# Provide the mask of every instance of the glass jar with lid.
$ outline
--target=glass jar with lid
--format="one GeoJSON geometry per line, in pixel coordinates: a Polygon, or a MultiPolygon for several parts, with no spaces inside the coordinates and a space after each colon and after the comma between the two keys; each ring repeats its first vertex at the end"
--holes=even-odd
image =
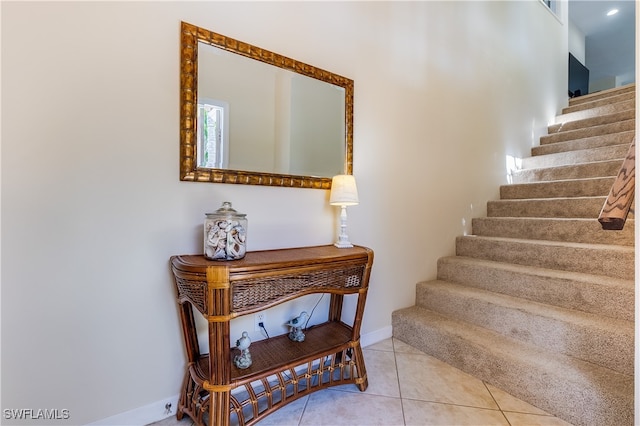
{"type": "Polygon", "coordinates": [[[204,225],[204,255],[207,259],[214,260],[235,260],[243,258],[246,253],[246,244],[247,222],[246,215],[237,212],[232,206],[231,202],[225,201],[219,209],[212,213],[206,213],[204,225]]]}

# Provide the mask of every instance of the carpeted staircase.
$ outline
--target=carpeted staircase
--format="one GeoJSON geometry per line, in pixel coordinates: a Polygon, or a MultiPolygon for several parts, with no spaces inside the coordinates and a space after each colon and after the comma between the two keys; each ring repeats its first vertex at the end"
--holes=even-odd
{"type": "Polygon", "coordinates": [[[575,425],[633,425],[634,368],[634,220],[631,212],[622,231],[602,230],[597,218],[631,144],[635,133],[635,84],[573,99],[532,152],[532,156],[522,160],[522,168],[512,175],[513,183],[500,187],[500,200],[487,203],[487,217],[472,220],[472,235],[456,238],[456,256],[438,259],[437,280],[417,283],[416,306],[393,312],[393,336],[548,412],[575,425]]]}

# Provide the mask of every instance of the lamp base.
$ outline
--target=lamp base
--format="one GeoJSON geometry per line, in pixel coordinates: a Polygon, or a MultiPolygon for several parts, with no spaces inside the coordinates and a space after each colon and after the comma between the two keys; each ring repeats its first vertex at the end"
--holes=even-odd
{"type": "Polygon", "coordinates": [[[347,224],[347,216],[346,205],[341,205],[340,226],[340,232],[337,241],[334,245],[339,248],[350,248],[354,246],[349,242],[349,238],[346,232],[347,224]]]}
{"type": "Polygon", "coordinates": [[[337,242],[333,244],[338,248],[350,248],[355,246],[349,242],[337,242]]]}

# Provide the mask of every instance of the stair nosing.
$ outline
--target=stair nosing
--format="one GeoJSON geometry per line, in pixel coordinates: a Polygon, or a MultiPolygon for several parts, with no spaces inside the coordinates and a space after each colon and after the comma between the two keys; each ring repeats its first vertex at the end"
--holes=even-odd
{"type": "Polygon", "coordinates": [[[609,244],[593,243],[562,242],[550,240],[537,240],[521,238],[496,237],[472,235],[465,235],[463,236],[459,236],[455,239],[474,238],[499,242],[513,242],[536,245],[543,245],[567,247],[578,248],[592,248],[597,249],[630,252],[634,252],[634,247],[609,244]]]}
{"type": "Polygon", "coordinates": [[[577,134],[586,133],[587,130],[594,131],[602,130],[607,127],[611,127],[620,126],[634,122],[634,130],[635,128],[635,118],[612,123],[611,123],[576,129],[567,130],[567,131],[548,134],[540,137],[540,146],[552,145],[558,143],[572,141],[594,137],[610,135],[632,131],[634,131],[629,129],[612,131],[604,131],[600,134],[585,136],[571,137],[577,134]],[[562,139],[556,141],[553,139],[562,139]],[[563,138],[567,136],[567,140],[563,138]]]}
{"type": "Polygon", "coordinates": [[[549,183],[558,184],[572,182],[576,182],[597,181],[599,180],[604,181],[614,179],[615,181],[616,175],[609,176],[601,176],[581,178],[560,179],[554,180],[545,180],[541,181],[525,182],[508,184],[500,185],[500,188],[505,187],[511,187],[527,185],[534,185],[545,184],[549,183]]]}
{"type": "Polygon", "coordinates": [[[550,135],[564,132],[566,131],[582,129],[620,122],[636,118],[635,117],[635,107],[604,114],[600,114],[590,117],[571,120],[551,124],[549,128],[559,126],[558,130],[548,134],[550,135]],[[587,124],[585,123],[590,120],[596,121],[597,119],[606,120],[612,120],[604,123],[594,125],[587,124]],[[580,126],[573,129],[563,130],[562,128],[566,125],[571,123],[580,126]],[[617,116],[625,116],[631,113],[634,113],[634,118],[626,118],[618,119],[617,116]],[[583,127],[582,124],[586,124],[583,127]]]}
{"type": "MultiPolygon", "coordinates": [[[[522,158],[524,159],[528,158],[537,160],[543,160],[545,156],[552,156],[559,157],[572,155],[582,155],[587,154],[594,151],[602,151],[620,149],[626,147],[628,151],[628,148],[632,142],[626,142],[624,143],[618,143],[609,145],[605,145],[596,147],[563,151],[534,155],[533,154],[529,157],[522,158]]],[[[618,158],[608,158],[604,160],[596,160],[599,161],[614,160],[618,158]]],[[[569,163],[565,165],[581,164],[582,162],[576,163],[569,163]]],[[[558,142],[560,143],[569,142],[569,141],[558,142]]],[[[622,160],[625,157],[620,157],[622,160]]]]}

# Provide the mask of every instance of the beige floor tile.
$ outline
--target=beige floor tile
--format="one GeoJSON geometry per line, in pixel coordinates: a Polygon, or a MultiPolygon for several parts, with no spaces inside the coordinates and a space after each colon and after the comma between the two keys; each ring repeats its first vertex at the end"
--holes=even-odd
{"type": "Polygon", "coordinates": [[[308,401],[309,396],[306,396],[290,403],[276,411],[257,423],[255,425],[264,426],[298,426],[299,424],[308,401]]]}
{"type": "Polygon", "coordinates": [[[496,387],[489,384],[485,384],[495,399],[501,410],[506,411],[542,415],[549,415],[547,412],[519,399],[496,387]]]}
{"type": "Polygon", "coordinates": [[[393,352],[394,350],[392,337],[365,347],[362,349],[373,350],[377,350],[382,351],[393,352]]]}
{"type": "Polygon", "coordinates": [[[447,404],[443,404],[403,399],[403,404],[405,424],[409,426],[422,426],[424,425],[435,426],[509,426],[508,422],[500,410],[493,410],[447,404]]]}
{"type": "Polygon", "coordinates": [[[512,426],[572,426],[571,424],[560,419],[555,417],[549,416],[545,416],[530,414],[506,412],[504,414],[512,426]]]}
{"type": "MultiPolygon", "coordinates": [[[[369,394],[394,397],[399,399],[400,393],[394,353],[382,351],[364,349],[363,352],[367,373],[368,383],[368,387],[365,393],[369,394]]],[[[333,389],[350,392],[361,392],[356,385],[341,385],[333,389]]]]}
{"type": "Polygon", "coordinates": [[[340,425],[357,426],[372,426],[377,425],[392,426],[404,424],[402,410],[401,400],[397,398],[385,397],[361,393],[344,392],[329,389],[311,394],[299,426],[324,425],[336,426],[340,425]]]}
{"type": "Polygon", "coordinates": [[[492,396],[482,381],[428,355],[396,353],[396,358],[401,394],[402,398],[434,402],[449,403],[480,408],[499,409],[492,396]]]}
{"type": "Polygon", "coordinates": [[[150,424],[147,426],[191,426],[193,423],[190,417],[185,414],[181,421],[178,421],[175,415],[171,415],[171,416],[159,421],[150,424]]]}
{"type": "Polygon", "coordinates": [[[400,339],[393,338],[393,343],[394,349],[396,353],[408,353],[419,354],[423,354],[425,353],[416,348],[406,343],[399,340],[400,339]]]}

